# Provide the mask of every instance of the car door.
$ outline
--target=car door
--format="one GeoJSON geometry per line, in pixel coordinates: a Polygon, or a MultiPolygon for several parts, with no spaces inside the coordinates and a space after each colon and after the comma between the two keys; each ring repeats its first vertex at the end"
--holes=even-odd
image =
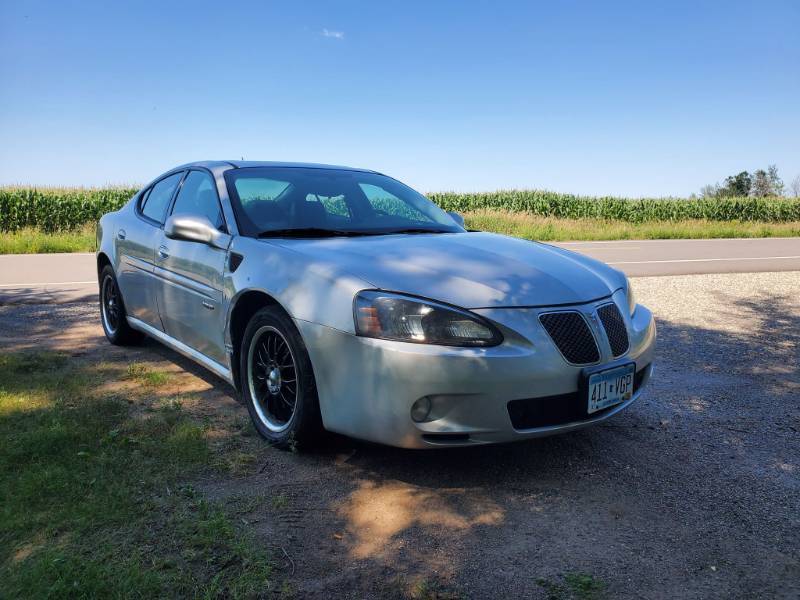
{"type": "Polygon", "coordinates": [[[142,193],[134,209],[136,214],[122,224],[114,234],[118,261],[116,271],[118,283],[129,315],[159,330],[163,330],[157,305],[157,286],[154,278],[155,252],[163,233],[162,229],[166,214],[185,171],[180,171],[169,175],[156,182],[142,193]]]}
{"type": "MultiPolygon", "coordinates": [[[[226,366],[227,360],[224,343],[223,278],[227,255],[227,251],[203,243],[167,238],[162,231],[159,244],[156,250],[155,273],[159,284],[158,301],[160,316],[167,334],[218,363],[226,366]]],[[[170,215],[206,217],[214,225],[223,231],[227,231],[213,176],[204,170],[190,170],[177,193],[170,215]]]]}

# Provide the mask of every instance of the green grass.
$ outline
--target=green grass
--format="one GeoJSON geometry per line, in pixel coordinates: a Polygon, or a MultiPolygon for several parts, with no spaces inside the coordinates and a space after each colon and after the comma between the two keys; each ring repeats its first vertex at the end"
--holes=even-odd
{"type": "Polygon", "coordinates": [[[14,232],[0,232],[0,254],[24,254],[70,252],[94,252],[96,248],[94,224],[88,224],[74,231],[51,233],[46,233],[40,230],[28,227],[14,232]]]}
{"type": "Polygon", "coordinates": [[[602,595],[605,591],[606,587],[605,583],[589,574],[581,573],[566,573],[563,577],[566,584],[576,597],[583,600],[592,600],[602,595]]]}
{"type": "Polygon", "coordinates": [[[530,214],[491,210],[483,210],[464,214],[468,228],[500,233],[531,240],[550,241],[585,240],[664,239],[733,238],[785,237],[800,236],[800,221],[784,223],[697,220],[635,223],[631,222],[597,219],[563,219],[530,214]]]}
{"type": "Polygon", "coordinates": [[[249,597],[268,588],[270,580],[270,559],[238,525],[240,521],[228,508],[208,501],[188,483],[192,476],[207,472],[214,461],[203,425],[193,421],[176,401],[141,412],[101,385],[128,377],[124,368],[107,365],[82,365],[60,353],[0,354],[0,578],[3,597],[133,597],[214,596],[249,597]]]}
{"type": "Polygon", "coordinates": [[[170,379],[170,375],[162,371],[155,371],[143,364],[135,362],[128,364],[126,372],[127,378],[132,379],[148,387],[158,387],[167,383],[170,379]]]}
{"type": "Polygon", "coordinates": [[[578,572],[572,572],[561,575],[561,582],[541,578],[537,580],[537,584],[545,590],[548,600],[567,600],[571,599],[580,600],[599,600],[605,596],[607,587],[606,583],[589,574],[578,572]]]}
{"type": "Polygon", "coordinates": [[[273,509],[278,510],[285,510],[289,505],[289,498],[284,494],[278,494],[280,495],[273,496],[271,501],[273,509]]]}

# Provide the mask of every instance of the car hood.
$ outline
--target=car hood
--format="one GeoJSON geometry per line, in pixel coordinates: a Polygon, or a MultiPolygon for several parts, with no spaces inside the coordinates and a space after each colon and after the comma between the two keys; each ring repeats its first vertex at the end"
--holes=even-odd
{"type": "Polygon", "coordinates": [[[375,288],[412,294],[467,308],[527,307],[582,303],[605,297],[626,284],[622,273],[596,260],[553,246],[490,233],[470,232],[450,234],[422,234],[313,239],[271,239],[266,241],[306,255],[311,263],[321,268],[336,267],[336,271],[345,271],[360,278],[375,288]]]}

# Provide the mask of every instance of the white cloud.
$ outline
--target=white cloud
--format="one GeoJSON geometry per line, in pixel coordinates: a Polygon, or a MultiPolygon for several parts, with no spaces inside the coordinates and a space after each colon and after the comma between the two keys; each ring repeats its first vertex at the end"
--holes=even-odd
{"type": "Polygon", "coordinates": [[[330,30],[325,27],[322,31],[322,35],[328,38],[332,38],[340,40],[344,39],[345,35],[343,31],[330,30]]]}

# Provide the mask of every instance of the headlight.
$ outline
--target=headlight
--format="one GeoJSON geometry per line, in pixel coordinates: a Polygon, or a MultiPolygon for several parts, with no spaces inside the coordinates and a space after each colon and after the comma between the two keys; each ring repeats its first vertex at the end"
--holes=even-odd
{"type": "Polygon", "coordinates": [[[630,315],[633,316],[636,306],[636,301],[632,286],[629,279],[626,279],[627,285],[626,294],[628,302],[630,315]]]}
{"type": "Polygon", "coordinates": [[[503,339],[499,331],[484,319],[467,311],[428,300],[392,293],[373,290],[358,292],[354,301],[355,325],[357,334],[361,336],[409,342],[453,346],[484,347],[495,346],[501,343],[503,339]]]}

